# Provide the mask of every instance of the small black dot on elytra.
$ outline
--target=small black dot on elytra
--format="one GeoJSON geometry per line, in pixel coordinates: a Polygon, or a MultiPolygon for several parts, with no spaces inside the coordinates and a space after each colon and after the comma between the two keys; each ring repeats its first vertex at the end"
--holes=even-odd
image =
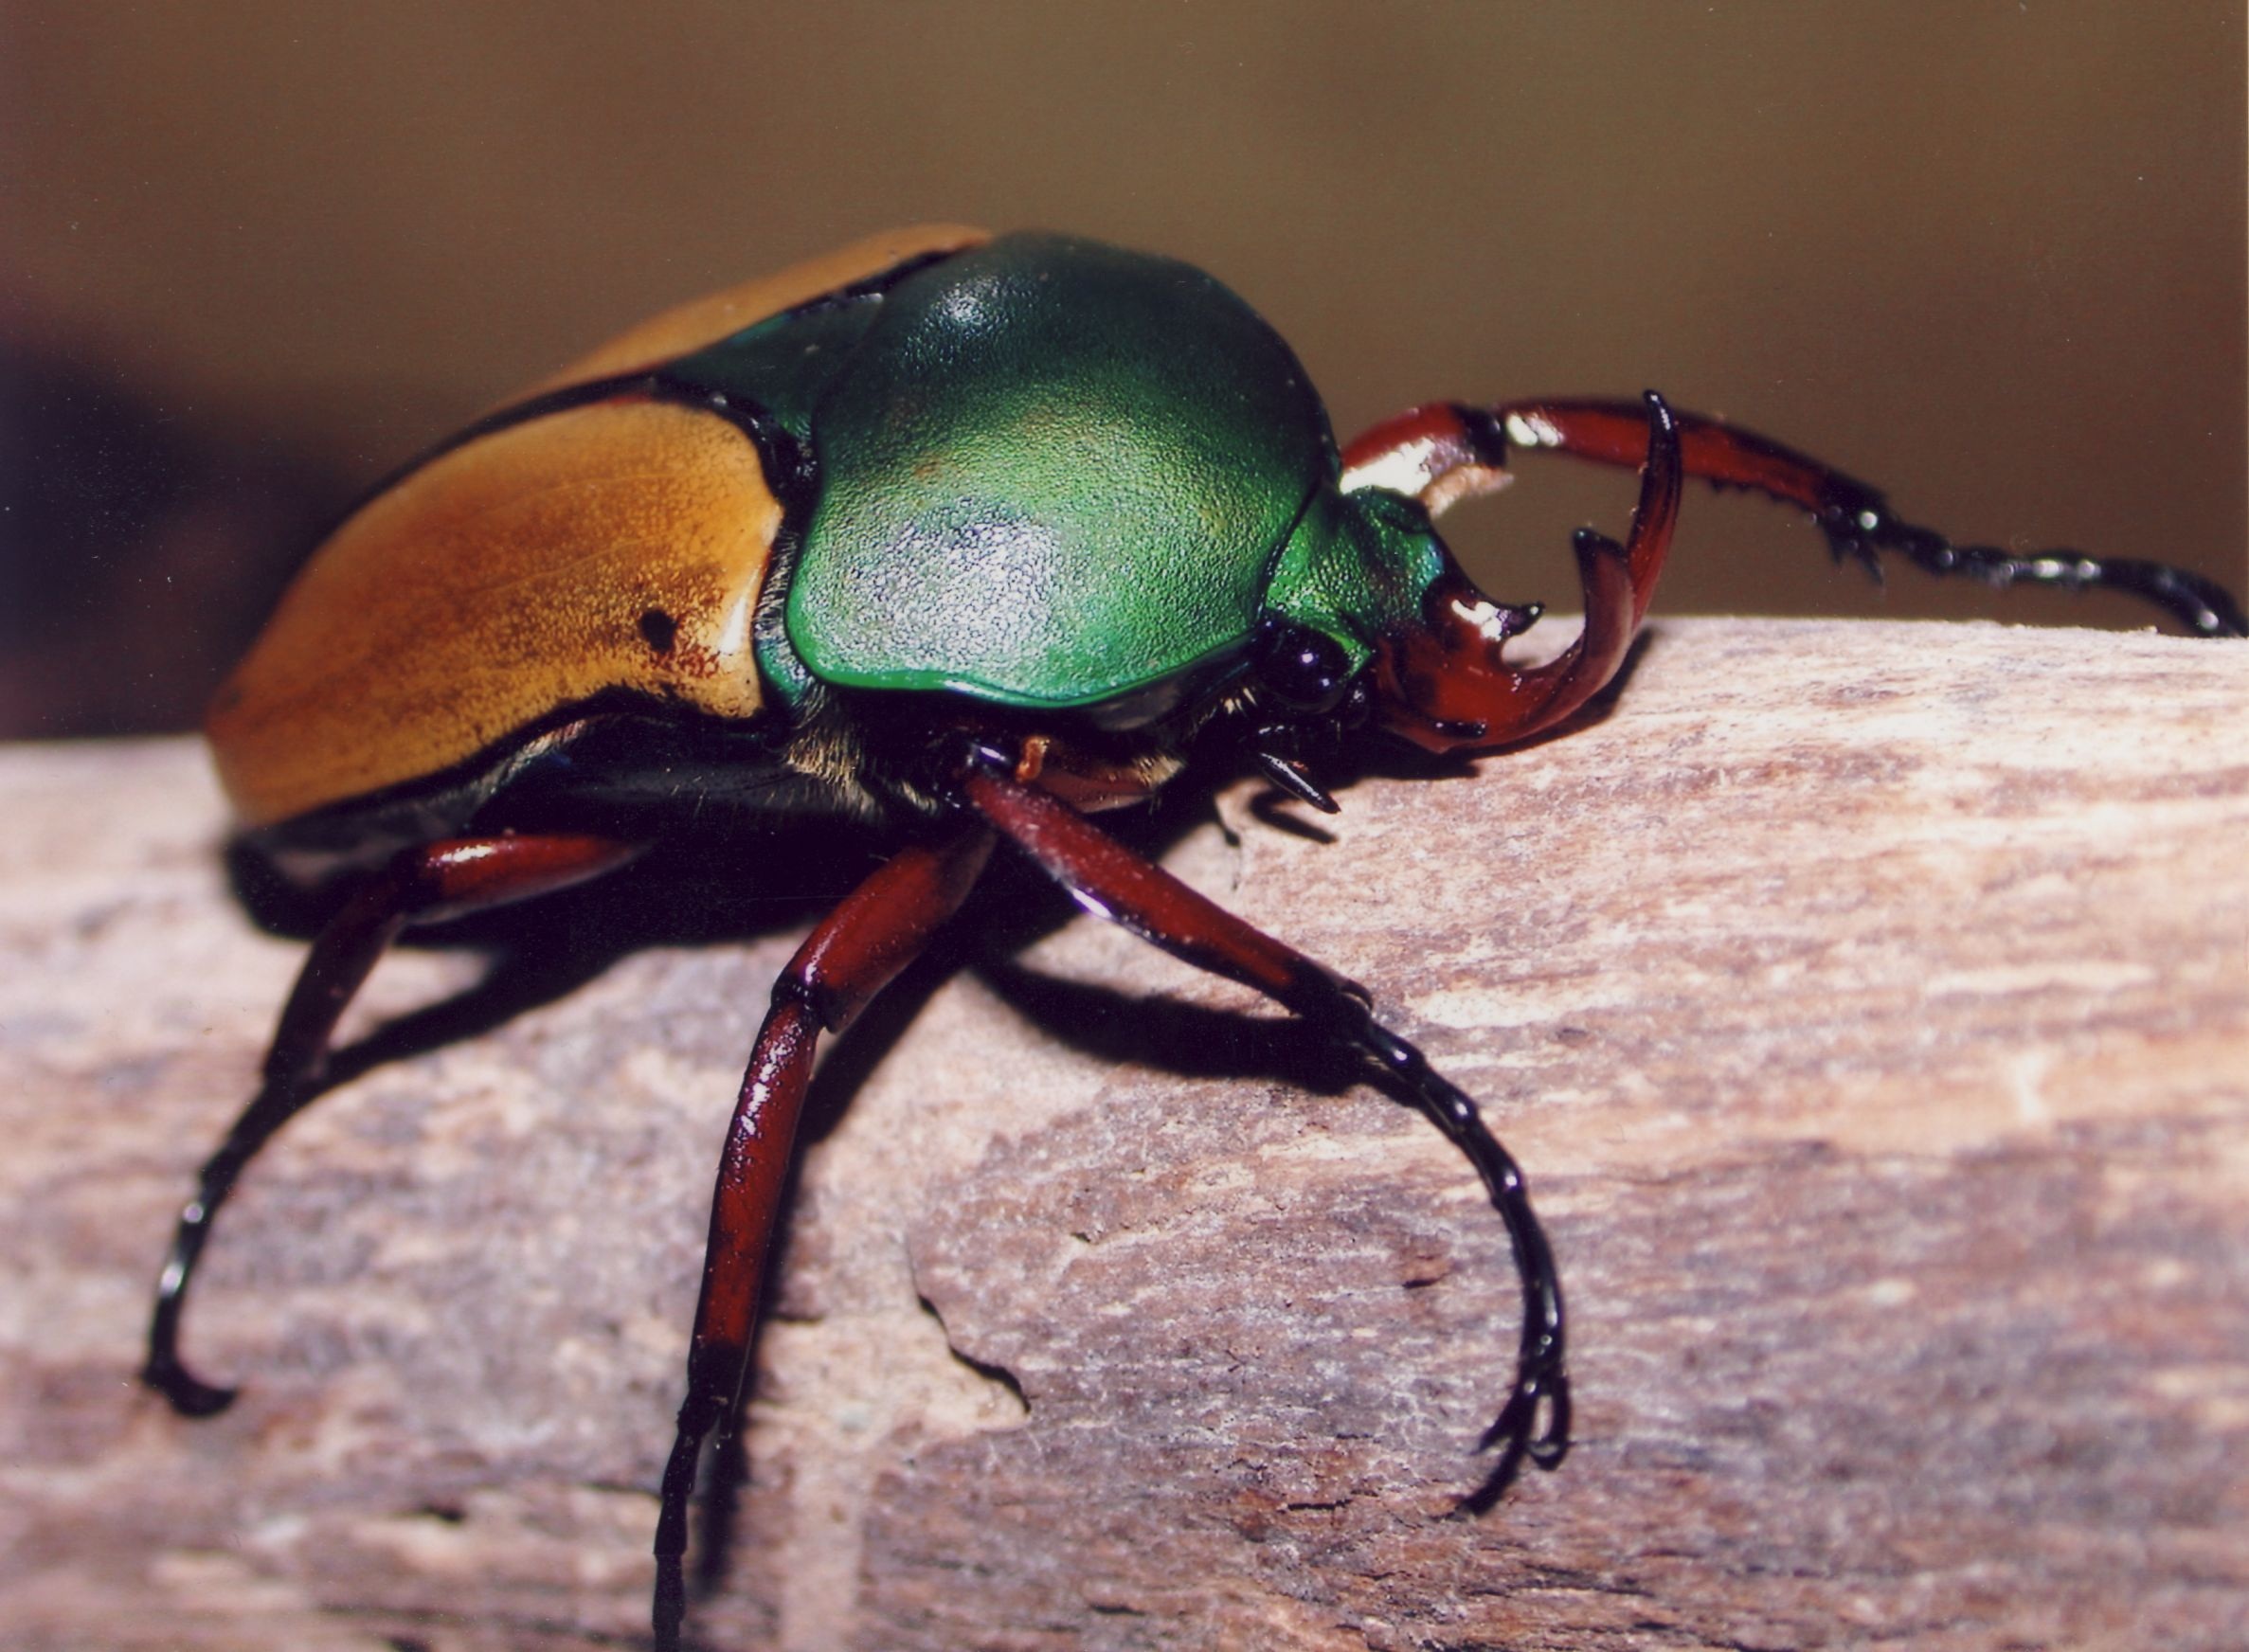
{"type": "Polygon", "coordinates": [[[657,653],[669,654],[676,641],[677,622],[671,615],[659,609],[653,608],[644,612],[639,619],[639,631],[645,641],[657,653]]]}

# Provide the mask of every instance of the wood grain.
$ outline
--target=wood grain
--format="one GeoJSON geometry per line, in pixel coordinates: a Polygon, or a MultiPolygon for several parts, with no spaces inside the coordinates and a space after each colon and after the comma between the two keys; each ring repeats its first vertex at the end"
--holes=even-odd
{"type": "MultiPolygon", "coordinates": [[[[804,1648],[1332,1648],[2237,1647],[2249,1643],[2249,646],[1981,627],[1668,621],[1602,720],[1457,778],[1362,777],[1326,843],[1273,824],[1254,787],[1222,794],[1219,824],[1178,816],[1167,862],[1224,903],[1369,983],[1387,1015],[1491,1108],[1556,1237],[1573,1308],[1577,1447],[1481,1521],[1447,1517],[1504,1375],[1515,1300],[1499,1224],[1435,1134],[1250,1004],[1087,920],[1050,929],[1029,882],[1002,880],[979,917],[1032,940],[922,971],[823,1078],[830,1117],[804,1162],[723,1574],[693,1620],[711,1645],[804,1648]]],[[[220,1225],[187,1347],[243,1397],[219,1420],[182,1423],[132,1382],[151,1274],[191,1168],[239,1104],[299,948],[251,928],[221,880],[219,806],[191,745],[160,743],[0,753],[0,1621],[18,1648],[585,1648],[643,1640],[649,1538],[716,1145],[753,1022],[792,931],[638,948],[575,990],[431,1052],[373,1066],[283,1133],[220,1225]]],[[[476,954],[406,952],[377,973],[361,1030],[471,987],[476,954]]]]}

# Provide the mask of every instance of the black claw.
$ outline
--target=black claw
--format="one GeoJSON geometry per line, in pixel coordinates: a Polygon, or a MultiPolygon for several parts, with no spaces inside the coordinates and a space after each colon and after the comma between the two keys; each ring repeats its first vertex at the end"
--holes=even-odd
{"type": "Polygon", "coordinates": [[[1500,1449],[1499,1458],[1483,1481],[1455,1506],[1460,1515],[1482,1515],[1497,1504],[1518,1477],[1525,1459],[1543,1471],[1551,1471],[1560,1465],[1569,1449],[1570,1407],[1567,1378],[1559,1370],[1550,1370],[1524,1379],[1479,1442],[1478,1450],[1500,1449]],[[1542,1406],[1547,1419],[1545,1428],[1535,1432],[1542,1406]]]}
{"type": "Polygon", "coordinates": [[[224,1153],[206,1167],[197,1196],[183,1210],[171,1249],[160,1271],[149,1327],[147,1354],[139,1380],[164,1396],[177,1414],[189,1418],[212,1417],[229,1407],[240,1391],[206,1383],[189,1371],[178,1355],[179,1329],[189,1289],[215,1212],[230,1188],[239,1164],[224,1153]]]}
{"type": "Polygon", "coordinates": [[[139,1373],[141,1382],[160,1393],[179,1416],[194,1419],[210,1417],[226,1410],[238,1396],[239,1389],[219,1387],[204,1382],[175,1358],[161,1358],[153,1355],[139,1373]]]}
{"type": "Polygon", "coordinates": [[[2163,607],[2197,635],[2215,637],[2249,637],[2249,617],[2225,588],[2194,573],[2155,563],[2130,559],[2108,559],[2096,565],[2098,583],[2143,598],[2163,607]]]}
{"type": "Polygon", "coordinates": [[[1525,1448],[1520,1439],[1510,1441],[1492,1471],[1476,1489],[1461,1498],[1455,1506],[1455,1514],[1463,1517],[1482,1516],[1489,1512],[1504,1496],[1519,1474],[1525,1448]]]}

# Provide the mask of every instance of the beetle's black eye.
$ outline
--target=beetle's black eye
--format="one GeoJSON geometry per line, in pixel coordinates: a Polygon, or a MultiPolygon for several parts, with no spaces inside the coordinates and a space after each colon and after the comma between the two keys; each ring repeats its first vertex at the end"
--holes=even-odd
{"type": "Polygon", "coordinates": [[[1340,644],[1321,632],[1268,616],[1260,625],[1252,657],[1253,671],[1273,698],[1290,710],[1316,714],[1330,711],[1341,700],[1353,674],[1349,659],[1340,644]]]}

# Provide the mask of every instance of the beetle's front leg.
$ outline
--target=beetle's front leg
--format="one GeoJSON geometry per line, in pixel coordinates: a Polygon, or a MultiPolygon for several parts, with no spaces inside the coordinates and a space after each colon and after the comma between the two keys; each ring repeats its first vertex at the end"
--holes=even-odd
{"type": "Polygon", "coordinates": [[[1557,1466],[1567,1450],[1571,1417],[1563,1308],[1556,1266],[1514,1159],[1488,1131],[1473,1100],[1434,1071],[1416,1048],[1374,1019],[1365,990],[1235,917],[1104,833],[1060,799],[1014,778],[1002,753],[980,752],[967,761],[956,781],[962,797],[1088,908],[1197,967],[1250,986],[1376,1060],[1476,1167],[1509,1231],[1522,1291],[1523,1318],[1516,1376],[1508,1399],[1479,1445],[1501,1454],[1482,1484],[1463,1500],[1465,1508],[1479,1513],[1497,1502],[1527,1456],[1544,1469],[1557,1466]]]}
{"type": "Polygon", "coordinates": [[[661,1488],[653,1618],[657,1647],[675,1648],[685,1611],[684,1560],[688,1515],[702,1443],[739,1405],[757,1307],[819,1032],[841,1032],[963,903],[989,857],[993,835],[979,824],[937,845],[909,845],[867,878],[815,928],[773,986],[771,1005],[756,1040],[722,1154],[689,1359],[687,1391],[661,1488]]]}
{"type": "MultiPolygon", "coordinates": [[[[1933,576],[1963,575],[2000,588],[2018,583],[2115,590],[2155,604],[2192,634],[2215,637],[2249,636],[2249,618],[2222,585],[2189,571],[2144,559],[2103,557],[2060,548],[2020,554],[1995,546],[1955,545],[1944,535],[1898,517],[1880,491],[1783,443],[1711,418],[1682,412],[1677,418],[1684,474],[1720,487],[1741,487],[1799,509],[1813,518],[1838,560],[1852,559],[1880,574],[1879,553],[1897,553],[1933,576]]],[[[1379,486],[1418,497],[1434,516],[1461,498],[1491,491],[1507,481],[1506,458],[1514,448],[1548,451],[1622,468],[1642,465],[1650,451],[1646,410],[1632,402],[1539,398],[1483,407],[1443,403],[1419,406],[1364,432],[1343,451],[1343,487],[1379,486]]]]}

